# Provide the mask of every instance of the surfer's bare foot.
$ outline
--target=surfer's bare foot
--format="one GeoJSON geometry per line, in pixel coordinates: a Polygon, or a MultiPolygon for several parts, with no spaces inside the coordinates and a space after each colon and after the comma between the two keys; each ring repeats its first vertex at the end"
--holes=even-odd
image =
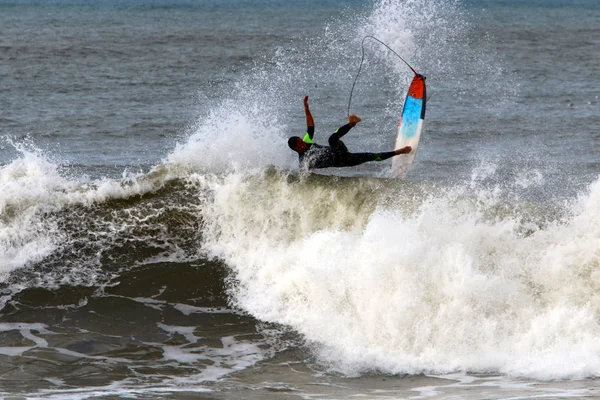
{"type": "Polygon", "coordinates": [[[397,155],[410,153],[412,151],[412,147],[410,146],[406,146],[400,149],[395,150],[395,154],[397,155]]]}
{"type": "Polygon", "coordinates": [[[349,123],[351,126],[355,126],[357,123],[361,122],[361,120],[358,116],[354,115],[351,115],[348,117],[349,123]]]}

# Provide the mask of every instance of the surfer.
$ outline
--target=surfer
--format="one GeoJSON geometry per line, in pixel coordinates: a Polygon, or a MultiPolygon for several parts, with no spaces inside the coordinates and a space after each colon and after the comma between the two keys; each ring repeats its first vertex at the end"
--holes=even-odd
{"type": "Polygon", "coordinates": [[[314,121],[308,105],[308,96],[304,96],[304,106],[306,117],[307,131],[303,139],[296,136],[289,138],[288,143],[289,147],[298,153],[301,167],[309,169],[317,168],[340,167],[349,167],[372,161],[382,161],[397,155],[410,153],[411,147],[407,146],[397,150],[388,152],[372,153],[351,153],[340,139],[362,120],[357,115],[352,115],[348,117],[349,122],[336,130],[328,139],[329,146],[325,146],[317,144],[313,141],[314,131],[314,121]]]}

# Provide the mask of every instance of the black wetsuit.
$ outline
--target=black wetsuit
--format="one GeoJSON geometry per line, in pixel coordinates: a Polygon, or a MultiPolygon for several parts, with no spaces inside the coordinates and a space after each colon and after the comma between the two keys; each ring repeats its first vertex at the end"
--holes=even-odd
{"type": "Polygon", "coordinates": [[[353,127],[349,123],[337,129],[329,138],[329,146],[324,146],[316,144],[312,140],[314,133],[314,127],[307,127],[307,133],[303,140],[310,145],[308,150],[299,154],[300,163],[301,167],[310,169],[315,168],[342,167],[354,166],[371,161],[382,161],[396,155],[394,151],[378,153],[351,153],[340,139],[353,127]]]}

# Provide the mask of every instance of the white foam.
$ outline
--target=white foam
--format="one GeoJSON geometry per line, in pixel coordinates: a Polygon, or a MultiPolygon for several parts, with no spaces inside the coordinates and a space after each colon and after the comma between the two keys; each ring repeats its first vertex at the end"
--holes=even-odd
{"type": "Polygon", "coordinates": [[[196,328],[197,327],[175,326],[170,326],[160,323],[159,322],[158,327],[171,334],[175,333],[180,334],[185,337],[186,341],[187,339],[189,343],[195,343],[198,341],[198,337],[193,334],[196,328]]]}
{"type": "Polygon", "coordinates": [[[0,354],[1,354],[13,357],[14,356],[20,356],[25,352],[34,348],[35,347],[28,346],[30,347],[22,346],[20,347],[0,347],[0,354]]]}
{"type": "Polygon", "coordinates": [[[13,330],[26,331],[36,331],[42,334],[52,334],[52,332],[48,331],[46,325],[41,323],[0,323],[0,332],[5,332],[13,330]]]}
{"type": "Polygon", "coordinates": [[[375,369],[390,373],[448,373],[458,371],[493,372],[544,379],[587,377],[600,374],[600,327],[596,310],[600,309],[598,238],[600,234],[600,180],[570,206],[573,216],[523,235],[519,214],[494,214],[499,201],[499,188],[473,190],[476,183],[411,200],[418,204],[380,207],[358,215],[337,189],[300,187],[309,193],[295,192],[283,179],[272,187],[257,189],[252,180],[237,176],[213,181],[205,186],[216,193],[204,211],[206,246],[235,270],[239,283],[233,292],[238,305],[259,319],[290,325],[317,346],[319,356],[337,370],[352,374],[375,369]],[[339,223],[348,220],[356,221],[354,225],[339,223]]]}
{"type": "Polygon", "coordinates": [[[539,382],[528,380],[517,380],[509,378],[505,376],[477,377],[460,374],[448,374],[441,376],[431,376],[451,383],[424,387],[417,387],[410,390],[419,393],[419,396],[413,396],[412,399],[427,398],[446,398],[459,391],[469,390],[475,393],[479,393],[489,395],[490,389],[494,389],[506,396],[510,393],[516,393],[508,397],[497,397],[506,400],[549,398],[557,398],[587,397],[593,394],[593,389],[573,388],[568,388],[562,387],[562,382],[557,382],[557,384],[552,386],[540,386],[539,382]]]}
{"type": "Polygon", "coordinates": [[[180,304],[174,304],[173,308],[185,315],[189,315],[194,313],[205,314],[234,314],[239,313],[233,310],[227,308],[213,307],[197,307],[178,303],[180,304]]]}
{"type": "Polygon", "coordinates": [[[0,347],[0,354],[11,356],[21,356],[26,352],[37,347],[40,348],[45,348],[49,346],[46,340],[35,335],[31,331],[35,331],[41,334],[53,334],[53,332],[47,330],[45,324],[37,323],[2,323],[0,326],[0,332],[17,331],[25,338],[35,343],[35,346],[24,346],[4,347],[0,347]]]}
{"type": "Polygon", "coordinates": [[[47,235],[46,227],[37,217],[37,212],[51,197],[52,192],[68,188],[69,184],[59,176],[56,166],[34,153],[23,151],[23,156],[0,169],[0,216],[4,217],[0,221],[0,261],[2,278],[5,278],[10,271],[27,263],[41,260],[55,249],[60,239],[59,235],[47,235]]]}
{"type": "Polygon", "coordinates": [[[0,280],[6,279],[12,270],[40,261],[58,249],[65,241],[65,233],[60,230],[58,220],[51,215],[71,205],[82,205],[87,206],[113,198],[127,198],[133,195],[145,193],[159,187],[169,179],[170,173],[166,168],[158,168],[152,173],[145,176],[130,176],[125,174],[121,180],[114,180],[106,178],[93,182],[83,179],[76,179],[64,177],[58,164],[50,160],[30,143],[26,144],[17,143],[8,138],[6,140],[19,152],[20,156],[0,169],[0,280]]]}
{"type": "Polygon", "coordinates": [[[39,393],[31,394],[27,394],[27,399],[38,400],[47,400],[51,399],[64,400],[82,400],[97,397],[115,396],[125,398],[138,398],[146,396],[150,394],[168,394],[193,391],[196,392],[212,392],[208,388],[190,384],[181,387],[177,387],[170,385],[157,385],[141,388],[137,387],[135,383],[125,380],[119,382],[115,382],[103,387],[92,387],[68,389],[48,389],[40,390],[39,393]]]}
{"type": "Polygon", "coordinates": [[[264,359],[268,355],[268,351],[261,349],[260,344],[255,341],[245,341],[242,335],[238,337],[232,336],[220,338],[223,348],[218,348],[207,346],[188,346],[198,342],[199,338],[194,333],[197,327],[177,326],[171,326],[159,323],[158,327],[171,334],[181,334],[188,342],[181,345],[164,345],[156,343],[150,345],[162,347],[164,361],[172,361],[182,364],[194,364],[205,361],[209,362],[201,372],[191,377],[176,378],[172,381],[178,385],[193,382],[199,382],[214,381],[237,370],[242,370],[264,359]]]}

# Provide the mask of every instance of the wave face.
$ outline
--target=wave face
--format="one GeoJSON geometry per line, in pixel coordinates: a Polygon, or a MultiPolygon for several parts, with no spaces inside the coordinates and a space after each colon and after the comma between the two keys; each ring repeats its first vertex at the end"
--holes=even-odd
{"type": "MultiPolygon", "coordinates": [[[[13,304],[36,288],[51,290],[72,286],[110,288],[136,270],[171,263],[188,265],[220,262],[228,271],[210,291],[229,300],[217,304],[248,312],[253,318],[298,332],[322,366],[351,375],[374,371],[392,374],[449,373],[455,372],[498,373],[542,379],[594,377],[600,370],[595,355],[600,327],[598,322],[600,273],[597,249],[600,181],[595,181],[576,198],[562,204],[525,201],[515,191],[541,184],[542,177],[535,173],[498,181],[493,165],[474,170],[471,181],[451,185],[375,178],[325,176],[286,171],[272,167],[259,171],[220,173],[190,172],[189,166],[163,165],[143,175],[84,183],[62,177],[53,163],[23,149],[23,156],[2,169],[2,179],[16,187],[3,196],[2,244],[5,261],[3,275],[4,304],[13,304]]],[[[174,302],[189,305],[187,298],[175,295],[174,302]]],[[[174,291],[186,284],[172,282],[174,291]]],[[[135,291],[125,295],[138,299],[135,291]]]]}

